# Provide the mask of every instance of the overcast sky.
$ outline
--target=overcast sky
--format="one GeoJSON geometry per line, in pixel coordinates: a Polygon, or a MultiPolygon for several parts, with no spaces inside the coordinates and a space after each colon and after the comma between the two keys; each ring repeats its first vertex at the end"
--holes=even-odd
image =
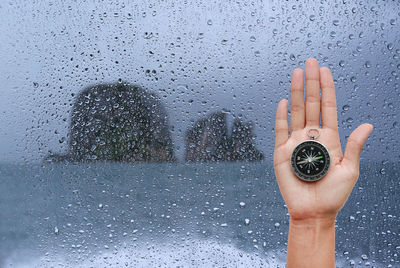
{"type": "Polygon", "coordinates": [[[296,1],[263,3],[259,1],[245,4],[234,1],[190,1],[182,1],[102,2],[96,1],[60,3],[40,1],[0,4],[1,59],[0,120],[0,162],[40,162],[49,151],[64,152],[67,144],[62,142],[67,136],[71,107],[76,93],[89,85],[121,79],[144,87],[157,93],[165,104],[173,131],[173,138],[178,158],[182,159],[184,151],[184,132],[199,118],[213,111],[224,109],[230,112],[230,119],[241,114],[255,123],[258,147],[263,151],[267,159],[272,159],[274,138],[273,131],[275,108],[280,99],[289,97],[290,75],[294,68],[303,67],[306,57],[316,57],[322,66],[330,66],[336,84],[340,132],[343,145],[346,138],[357,125],[366,122],[373,123],[375,129],[363,154],[364,159],[399,161],[399,120],[400,30],[400,4],[390,1],[379,5],[369,1],[330,1],[324,4],[300,4],[296,1]],[[155,74],[147,75],[146,70],[155,70],[155,74]]]}

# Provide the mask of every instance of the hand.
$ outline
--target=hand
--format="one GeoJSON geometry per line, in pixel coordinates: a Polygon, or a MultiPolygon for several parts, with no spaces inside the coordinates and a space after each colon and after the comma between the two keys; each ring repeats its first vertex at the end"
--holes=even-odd
{"type": "Polygon", "coordinates": [[[373,128],[372,124],[362,124],[354,130],[348,139],[344,156],[342,154],[338,129],[336,99],[333,79],[329,69],[325,67],[319,68],[318,63],[314,58],[308,58],[305,64],[305,73],[306,99],[304,103],[304,74],[302,69],[295,69],[292,74],[291,91],[291,102],[290,137],[288,123],[288,103],[286,99],[281,100],[277,108],[275,132],[276,136],[274,155],[274,170],[280,190],[288,209],[291,220],[297,221],[319,219],[335,219],[338,212],[344,205],[353,188],[359,176],[359,161],[362,148],[373,128]],[[309,128],[315,128],[319,130],[320,134],[318,141],[325,145],[331,155],[331,163],[328,173],[321,179],[315,182],[305,182],[296,177],[291,168],[290,159],[293,150],[300,143],[309,139],[306,133],[309,128]],[[322,126],[320,126],[320,111],[321,115],[322,126]]]}

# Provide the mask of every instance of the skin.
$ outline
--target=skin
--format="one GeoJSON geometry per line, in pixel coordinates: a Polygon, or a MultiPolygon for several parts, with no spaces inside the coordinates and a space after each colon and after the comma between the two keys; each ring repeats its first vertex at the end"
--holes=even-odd
{"type": "Polygon", "coordinates": [[[333,79],[330,70],[326,67],[319,68],[317,60],[313,58],[307,58],[305,65],[305,72],[298,68],[293,71],[291,86],[291,107],[290,130],[289,135],[288,110],[288,100],[282,99],[279,103],[276,114],[274,162],[274,170],[281,193],[287,206],[290,217],[287,254],[287,267],[335,267],[335,220],[338,213],[347,200],[359,176],[359,164],[362,148],[373,128],[371,124],[366,123],[357,127],[348,138],[344,155],[342,153],[338,130],[336,98],[333,79]],[[321,180],[314,182],[305,182],[296,177],[291,168],[290,159],[293,150],[300,143],[309,139],[306,131],[311,128],[319,129],[320,136],[317,140],[326,146],[331,156],[331,164],[328,172],[321,180]]]}

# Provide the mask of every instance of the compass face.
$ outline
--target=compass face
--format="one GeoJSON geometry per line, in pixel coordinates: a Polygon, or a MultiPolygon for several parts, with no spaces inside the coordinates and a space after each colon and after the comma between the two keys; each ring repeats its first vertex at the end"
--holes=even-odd
{"type": "Polygon", "coordinates": [[[311,140],[300,143],[295,149],[292,154],[291,159],[291,163],[292,169],[296,175],[296,176],[305,181],[316,181],[320,179],[325,176],[328,171],[330,164],[330,157],[328,152],[324,145],[316,141],[311,140]]]}

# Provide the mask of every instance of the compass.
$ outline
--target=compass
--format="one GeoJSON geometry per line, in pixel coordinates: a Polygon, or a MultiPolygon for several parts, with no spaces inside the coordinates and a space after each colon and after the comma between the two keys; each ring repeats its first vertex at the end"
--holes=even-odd
{"type": "Polygon", "coordinates": [[[301,143],[296,146],[292,153],[291,160],[291,166],[293,171],[298,178],[304,181],[310,181],[308,182],[316,181],[321,179],[325,176],[329,169],[330,163],[330,156],[328,151],[326,147],[321,143],[315,140],[315,139],[319,137],[319,131],[316,129],[309,129],[307,134],[312,140],[307,140],[301,143]],[[312,131],[317,131],[317,136],[311,136],[310,133],[312,131]]]}

